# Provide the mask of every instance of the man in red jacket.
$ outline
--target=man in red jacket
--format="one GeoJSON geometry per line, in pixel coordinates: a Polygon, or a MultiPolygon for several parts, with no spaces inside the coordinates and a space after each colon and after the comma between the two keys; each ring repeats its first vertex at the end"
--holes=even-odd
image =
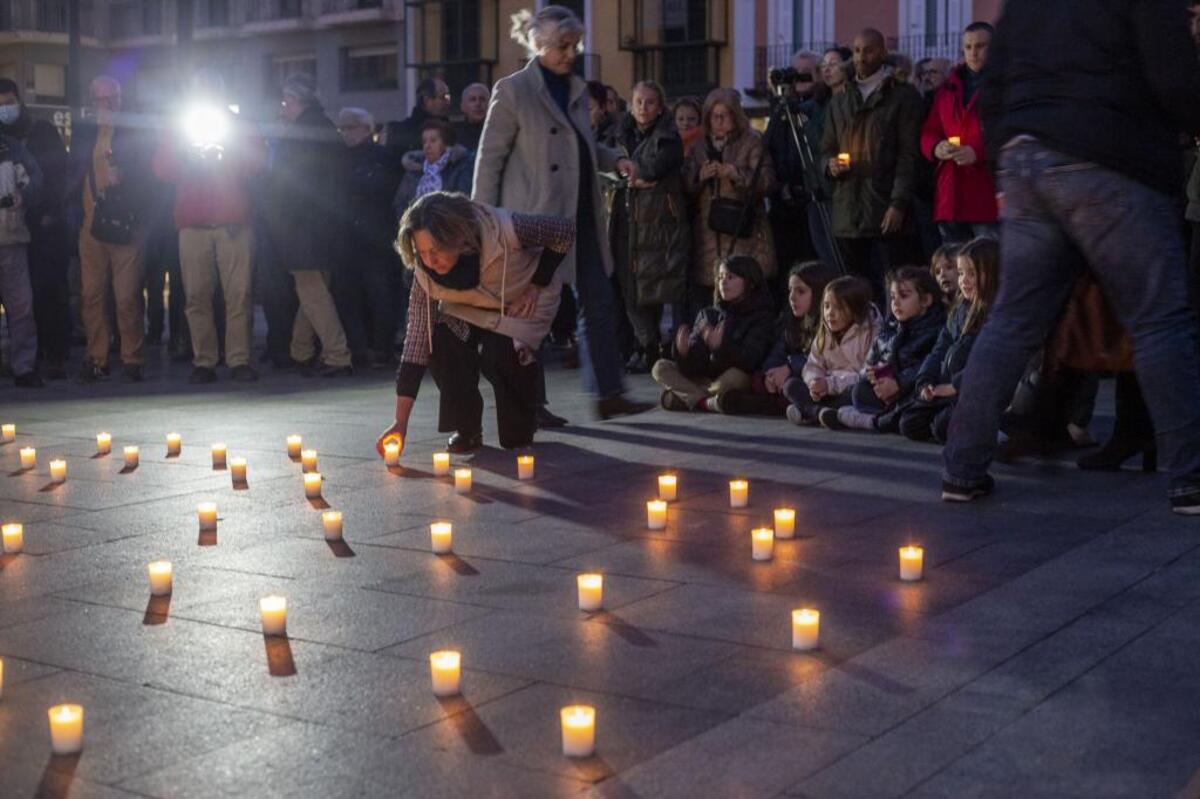
{"type": "Polygon", "coordinates": [[[193,371],[188,381],[194,384],[215,382],[219,352],[217,332],[213,314],[213,297],[218,278],[223,292],[226,316],[225,359],[233,380],[243,382],[255,381],[258,375],[249,364],[250,342],[252,263],[254,245],[248,184],[265,166],[265,142],[246,133],[241,122],[224,103],[223,80],[215,73],[197,74],[194,84],[200,102],[184,112],[181,131],[169,133],[155,156],[154,167],[159,179],[176,184],[175,221],[179,234],[181,271],[186,299],[185,310],[193,346],[193,371]]]}
{"type": "Polygon", "coordinates": [[[921,148],[926,158],[937,163],[934,215],[944,243],[963,243],[977,236],[998,237],[998,215],[994,183],[986,163],[982,128],[976,106],[981,75],[994,29],[987,22],[974,22],[966,28],[962,38],[964,63],[952,70],[944,83],[934,96],[932,107],[922,129],[921,148]]]}

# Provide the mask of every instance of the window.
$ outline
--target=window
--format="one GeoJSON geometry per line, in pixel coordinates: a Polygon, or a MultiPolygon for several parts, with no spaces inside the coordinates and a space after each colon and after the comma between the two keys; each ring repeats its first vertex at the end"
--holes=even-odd
{"type": "Polygon", "coordinates": [[[143,35],[158,35],[162,33],[162,0],[142,0],[142,25],[141,30],[143,35]]]}
{"type": "Polygon", "coordinates": [[[341,52],[341,90],[348,91],[392,90],[398,88],[398,52],[394,44],[369,47],[343,48],[341,52]]]}
{"type": "Polygon", "coordinates": [[[294,18],[302,16],[302,0],[279,0],[279,5],[278,18],[294,18]]]}
{"type": "Polygon", "coordinates": [[[39,103],[66,103],[66,68],[62,65],[34,64],[34,91],[39,103]]]}
{"type": "Polygon", "coordinates": [[[720,53],[726,42],[729,14],[740,3],[724,0],[624,0],[617,6],[620,49],[634,52],[634,80],[651,79],[661,83],[669,96],[703,95],[719,84],[720,53]]]}
{"type": "Polygon", "coordinates": [[[278,98],[284,82],[292,75],[302,73],[317,77],[317,63],[315,55],[308,53],[267,56],[265,91],[268,97],[274,99],[278,98]]]}
{"type": "Polygon", "coordinates": [[[793,52],[804,49],[820,52],[834,44],[834,0],[796,0],[793,16],[793,52]]]}
{"type": "Polygon", "coordinates": [[[36,19],[36,27],[38,31],[47,32],[67,32],[67,5],[66,0],[40,0],[36,5],[37,14],[36,19]]]}
{"type": "Polygon", "coordinates": [[[201,17],[200,24],[201,27],[225,27],[229,25],[229,0],[207,0],[204,9],[207,13],[201,17]]]}
{"type": "Polygon", "coordinates": [[[898,50],[917,60],[927,57],[944,57],[955,61],[959,56],[961,31],[972,21],[973,0],[901,0],[899,7],[899,23],[900,37],[898,50]]]}

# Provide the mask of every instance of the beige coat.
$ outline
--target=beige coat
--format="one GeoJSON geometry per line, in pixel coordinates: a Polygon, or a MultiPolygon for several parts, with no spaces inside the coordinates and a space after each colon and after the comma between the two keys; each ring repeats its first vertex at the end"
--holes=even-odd
{"type": "MultiPolygon", "coordinates": [[[[566,117],[549,93],[536,59],[531,59],[526,67],[498,81],[493,92],[476,155],[473,200],[523,213],[548,214],[575,220],[580,180],[579,150],[571,123],[586,137],[594,170],[613,171],[620,156],[616,150],[596,143],[590,128],[586,85],[582,79],[572,75],[569,105],[571,120],[566,117]]],[[[606,273],[612,275],[612,259],[607,243],[606,226],[598,179],[592,181],[596,231],[606,273]]],[[[575,281],[575,250],[573,246],[558,272],[568,284],[575,281]]]]}
{"type": "Polygon", "coordinates": [[[700,169],[708,161],[705,137],[698,139],[690,148],[684,163],[683,172],[685,189],[692,201],[695,214],[692,227],[694,252],[692,274],[693,284],[708,287],[714,286],[718,262],[729,248],[731,237],[713,232],[708,225],[709,208],[714,196],[744,200],[760,156],[767,159],[760,172],[755,201],[756,222],[751,236],[735,240],[732,254],[752,255],[758,262],[766,278],[776,275],[776,262],[773,242],[766,215],[764,198],[775,190],[774,171],[769,153],[764,149],[762,135],[751,129],[741,136],[727,143],[722,153],[722,162],[736,166],[737,174],[734,179],[718,178],[715,194],[708,180],[699,180],[700,169]]]}

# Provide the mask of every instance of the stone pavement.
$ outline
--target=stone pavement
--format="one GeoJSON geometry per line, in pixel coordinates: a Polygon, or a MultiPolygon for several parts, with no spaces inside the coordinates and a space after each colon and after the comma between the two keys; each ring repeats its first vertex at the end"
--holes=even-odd
{"type": "MultiPolygon", "coordinates": [[[[181,366],[140,386],[56,384],[40,394],[0,388],[0,421],[18,424],[17,443],[0,446],[0,519],[25,523],[25,553],[0,557],[0,655],[5,663],[0,719],[0,796],[98,797],[318,796],[877,797],[1173,797],[1200,793],[1200,525],[1168,514],[1161,480],[1134,471],[1089,476],[1062,462],[1032,462],[996,468],[1000,491],[990,500],[956,508],[938,502],[938,449],[896,439],[796,428],[781,422],[653,412],[629,421],[593,422],[574,373],[550,373],[553,407],[573,420],[563,431],[538,436],[536,480],[517,482],[512,454],[491,447],[471,458],[476,488],[465,497],[431,473],[430,455],[444,444],[435,424],[436,390],[426,384],[400,470],[387,471],[370,447],[391,413],[392,392],[386,376],[320,383],[272,376],[253,386],[186,387],[181,366]],[[326,502],[345,513],[345,545],[330,546],[283,443],[293,431],[318,451],[326,502]],[[577,701],[597,707],[598,754],[582,761],[561,757],[558,708],[577,701]],[[68,700],[86,706],[85,748],[79,757],[50,757],[46,708],[68,700]],[[800,539],[777,542],[774,561],[751,561],[749,533],[781,503],[795,506],[800,539]],[[451,646],[463,652],[464,694],[439,701],[430,691],[428,653],[451,646]],[[663,532],[645,530],[644,507],[663,468],[680,474],[680,497],[663,532]],[[821,650],[792,652],[789,611],[804,605],[821,610],[821,650]],[[257,599],[271,592],[288,597],[288,639],[267,639],[260,633],[257,599]],[[212,471],[207,445],[218,440],[249,460],[249,489],[233,490],[227,472],[212,471]],[[585,569],[605,573],[605,611],[586,615],[575,608],[575,575],[585,569]],[[910,542],[926,547],[927,580],[909,585],[897,581],[897,547],[910,542]],[[169,600],[149,600],[145,564],[160,557],[175,563],[175,590],[169,600]],[[454,522],[454,556],[430,554],[428,524],[438,518],[454,522]],[[197,537],[196,505],[216,500],[221,518],[216,536],[197,537]],[[751,507],[730,511],[725,482],[733,475],[751,480],[751,507]],[[70,464],[65,485],[49,486],[48,461],[59,455],[70,464]],[[141,444],[140,468],[123,474],[120,447],[141,444]],[[38,469],[19,474],[17,448],[37,446],[38,469]],[[114,434],[114,456],[93,458],[99,430],[114,434]],[[183,434],[183,457],[165,458],[164,435],[183,434]]],[[[633,380],[636,395],[657,396],[647,379],[633,380]]],[[[496,442],[490,403],[485,435],[496,442]]]]}

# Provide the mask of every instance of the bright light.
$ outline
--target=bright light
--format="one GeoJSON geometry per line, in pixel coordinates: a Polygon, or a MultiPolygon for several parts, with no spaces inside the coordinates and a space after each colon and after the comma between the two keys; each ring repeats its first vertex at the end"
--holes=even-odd
{"type": "Polygon", "coordinates": [[[217,145],[223,143],[228,133],[229,127],[227,112],[216,106],[197,106],[186,111],[183,117],[183,132],[187,139],[192,145],[202,147],[217,145]]]}

